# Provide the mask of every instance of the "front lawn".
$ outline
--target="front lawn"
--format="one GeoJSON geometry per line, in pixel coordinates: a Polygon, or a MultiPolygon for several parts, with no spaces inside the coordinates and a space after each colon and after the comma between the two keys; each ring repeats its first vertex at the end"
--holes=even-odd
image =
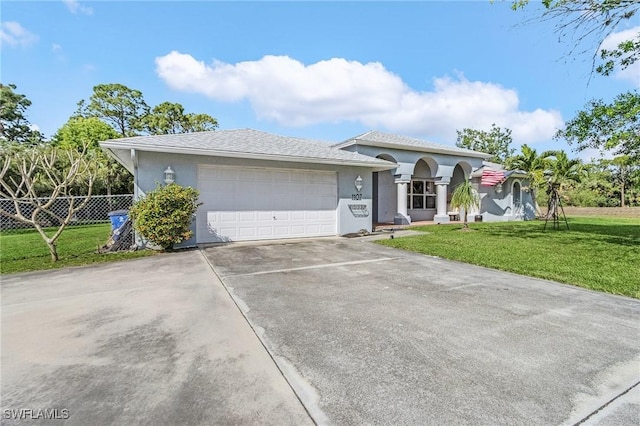
{"type": "Polygon", "coordinates": [[[154,254],[152,250],[144,250],[133,252],[126,252],[98,254],[96,249],[106,243],[110,233],[110,223],[84,226],[67,227],[58,240],[58,253],[60,258],[58,262],[52,263],[48,248],[38,233],[34,230],[27,230],[4,232],[0,235],[0,273],[4,274],[37,270],[101,263],[146,256],[154,254]]]}
{"type": "Polygon", "coordinates": [[[543,231],[544,222],[472,223],[470,232],[460,231],[461,225],[433,225],[413,228],[427,233],[423,235],[378,241],[384,245],[521,274],[570,284],[605,292],[640,298],[640,219],[575,217],[569,219],[570,230],[555,230],[547,226],[547,232],[543,231]]]}

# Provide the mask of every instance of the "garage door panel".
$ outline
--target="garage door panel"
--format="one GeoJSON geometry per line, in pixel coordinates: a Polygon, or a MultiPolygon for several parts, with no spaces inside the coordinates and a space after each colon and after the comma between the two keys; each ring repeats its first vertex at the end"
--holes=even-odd
{"type": "Polygon", "coordinates": [[[236,212],[220,212],[213,217],[219,218],[219,222],[223,223],[228,222],[234,223],[237,222],[237,216],[238,216],[236,212]]]}
{"type": "Polygon", "coordinates": [[[271,211],[258,211],[257,213],[256,211],[257,219],[258,221],[263,222],[273,220],[273,215],[271,211]]]}
{"type": "Polygon", "coordinates": [[[237,234],[238,238],[245,239],[254,239],[257,235],[257,230],[255,226],[250,226],[252,227],[239,227],[238,230],[237,234]]]}
{"type": "Polygon", "coordinates": [[[238,213],[238,218],[240,222],[250,222],[252,223],[256,221],[257,217],[257,212],[249,211],[242,211],[238,213]]]}
{"type": "Polygon", "coordinates": [[[198,187],[202,204],[197,213],[197,242],[209,242],[330,235],[336,235],[337,178],[334,172],[270,169],[237,168],[221,166],[198,166],[198,187]]]}
{"type": "Polygon", "coordinates": [[[273,234],[273,227],[271,226],[258,226],[257,229],[257,235],[264,238],[267,237],[271,237],[273,234]]]}
{"type": "Polygon", "coordinates": [[[297,235],[304,235],[306,232],[305,225],[293,225],[292,224],[291,229],[292,234],[297,235]]]}
{"type": "Polygon", "coordinates": [[[294,221],[302,221],[306,219],[306,213],[305,211],[301,211],[295,210],[291,212],[291,220],[294,221]]]}
{"type": "Polygon", "coordinates": [[[273,226],[273,237],[278,238],[287,237],[289,234],[289,227],[287,226],[273,226]]]}
{"type": "Polygon", "coordinates": [[[223,226],[218,229],[215,230],[218,231],[220,235],[223,235],[232,239],[236,239],[237,237],[238,229],[235,227],[225,227],[223,226]]]}
{"type": "Polygon", "coordinates": [[[333,220],[335,217],[335,212],[333,211],[321,211],[323,210],[319,211],[319,218],[323,223],[326,222],[333,220]]]}

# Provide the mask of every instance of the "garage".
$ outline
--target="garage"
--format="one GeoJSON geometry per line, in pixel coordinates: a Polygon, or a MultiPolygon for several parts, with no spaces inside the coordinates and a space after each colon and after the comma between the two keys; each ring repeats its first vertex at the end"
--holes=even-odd
{"type": "MultiPolygon", "coordinates": [[[[102,142],[101,146],[134,175],[134,197],[143,197],[159,185],[175,184],[198,189],[201,204],[190,227],[191,236],[176,247],[190,247],[200,244],[209,243],[343,235],[372,229],[371,209],[373,172],[397,169],[396,163],[333,147],[327,142],[283,136],[250,129],[232,129],[182,134],[156,135],[116,139],[102,142]]],[[[137,242],[141,247],[147,243],[139,237],[137,242]]]]}
{"type": "Polygon", "coordinates": [[[204,243],[337,235],[337,174],[333,171],[328,171],[207,165],[199,165],[197,175],[197,187],[200,192],[200,200],[203,204],[199,207],[196,220],[197,232],[197,243],[204,243]]]}

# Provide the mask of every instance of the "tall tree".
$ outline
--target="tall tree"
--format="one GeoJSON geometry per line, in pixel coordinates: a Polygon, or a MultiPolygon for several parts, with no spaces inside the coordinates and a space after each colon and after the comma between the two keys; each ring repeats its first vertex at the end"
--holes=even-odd
{"type": "Polygon", "coordinates": [[[213,130],[217,128],[218,124],[216,119],[206,114],[192,114],[194,113],[185,114],[183,106],[179,103],[163,102],[152,109],[149,114],[144,117],[143,122],[146,131],[151,134],[166,134],[189,133],[193,132],[213,130]]]}
{"type": "Polygon", "coordinates": [[[631,161],[640,161],[640,94],[636,91],[630,91],[617,96],[612,103],[608,104],[601,100],[592,100],[586,105],[584,110],[577,113],[576,117],[566,123],[564,129],[557,131],[556,138],[564,138],[571,144],[575,144],[578,150],[583,150],[589,148],[594,148],[602,150],[614,150],[616,155],[627,155],[631,161]]]}
{"type": "Polygon", "coordinates": [[[96,117],[71,117],[56,133],[52,139],[52,144],[64,148],[71,148],[81,150],[86,146],[89,149],[100,149],[99,142],[111,139],[116,139],[122,136],[110,126],[96,117]]]}
{"type": "Polygon", "coordinates": [[[94,160],[98,166],[97,180],[94,192],[106,191],[106,195],[117,193],[128,192],[132,182],[132,176],[124,167],[100,148],[99,142],[120,137],[122,136],[110,126],[96,117],[88,117],[72,116],[57,132],[52,139],[52,145],[67,149],[74,149],[80,152],[85,151],[86,156],[94,160]]]}
{"type": "Polygon", "coordinates": [[[529,189],[537,216],[542,216],[542,212],[538,203],[538,190],[545,184],[545,171],[549,169],[549,163],[548,159],[555,151],[545,151],[539,155],[536,150],[523,143],[521,150],[521,154],[516,155],[507,159],[506,164],[507,169],[512,170],[521,170],[527,173],[527,178],[529,181],[529,189]]]}
{"type": "Polygon", "coordinates": [[[490,161],[503,164],[507,158],[513,155],[514,151],[511,147],[512,139],[511,135],[512,131],[508,128],[502,129],[494,123],[490,131],[477,130],[468,128],[465,128],[461,131],[457,130],[457,137],[456,146],[462,148],[483,152],[492,155],[490,161]]]}
{"type": "Polygon", "coordinates": [[[184,117],[186,118],[185,123],[183,129],[185,133],[206,131],[210,131],[214,130],[218,128],[218,124],[217,119],[207,114],[201,113],[189,113],[184,117]]]}
{"type": "Polygon", "coordinates": [[[44,140],[44,136],[38,131],[33,129],[26,116],[27,109],[32,105],[31,101],[24,95],[15,92],[17,86],[14,84],[5,85],[0,83],[0,140],[7,142],[36,144],[44,140]]]}
{"type": "MultiPolygon", "coordinates": [[[[134,136],[143,130],[143,117],[149,113],[149,108],[144,99],[142,94],[139,90],[131,89],[121,84],[99,84],[93,88],[93,92],[86,107],[86,113],[92,116],[102,119],[114,128],[122,137],[134,136]]],[[[83,114],[84,102],[80,101],[79,106],[78,114],[83,114]]]]}
{"type": "MultiPolygon", "coordinates": [[[[602,45],[606,38],[614,32],[619,26],[635,17],[640,9],[640,3],[636,0],[541,0],[544,10],[539,20],[556,22],[555,30],[560,40],[571,39],[572,46],[568,55],[582,54],[592,50],[592,69],[603,75],[609,75],[617,68],[623,70],[640,59],[640,32],[628,39],[621,41],[614,49],[603,49],[602,45]],[[592,39],[596,39],[595,47],[581,47],[592,39]],[[595,66],[598,56],[603,62],[599,65],[595,66]]],[[[512,0],[512,8],[516,10],[525,7],[530,0],[512,0]]]]}
{"type": "Polygon", "coordinates": [[[626,200],[626,190],[630,187],[634,185],[636,176],[637,176],[640,169],[640,164],[636,162],[631,161],[630,157],[625,155],[616,157],[611,160],[605,160],[607,164],[611,167],[613,181],[620,189],[620,206],[625,208],[626,200]]]}

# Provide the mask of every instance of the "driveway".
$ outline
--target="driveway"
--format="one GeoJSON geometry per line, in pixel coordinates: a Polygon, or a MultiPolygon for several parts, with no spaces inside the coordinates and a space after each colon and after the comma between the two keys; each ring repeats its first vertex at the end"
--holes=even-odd
{"type": "Polygon", "coordinates": [[[2,277],[1,291],[2,301],[1,402],[3,424],[64,424],[87,425],[122,424],[176,425],[201,424],[312,424],[310,418],[269,355],[199,251],[191,251],[105,265],[2,277]],[[53,416],[60,420],[43,421],[43,416],[53,416]]]}
{"type": "Polygon", "coordinates": [[[235,298],[318,423],[349,424],[577,424],[639,424],[640,415],[640,301],[383,247],[362,239],[318,239],[274,243],[229,245],[205,248],[204,253],[235,298]]]}

